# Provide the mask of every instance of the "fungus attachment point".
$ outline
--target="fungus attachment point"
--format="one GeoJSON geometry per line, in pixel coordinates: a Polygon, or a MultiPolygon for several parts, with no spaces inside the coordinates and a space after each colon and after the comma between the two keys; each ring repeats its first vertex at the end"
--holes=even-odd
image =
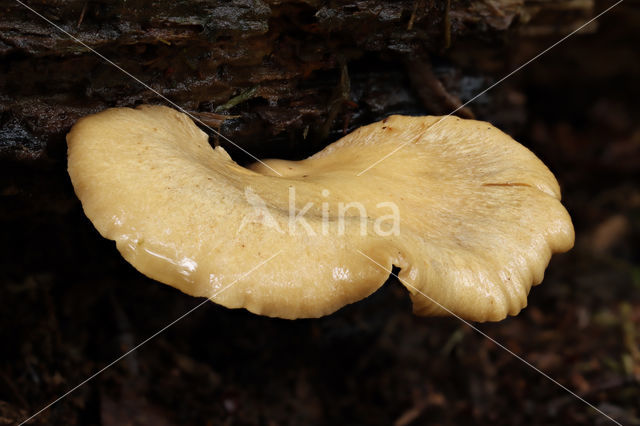
{"type": "Polygon", "coordinates": [[[524,308],[531,285],[539,283],[552,253],[566,251],[573,246],[574,233],[570,218],[561,204],[559,186],[551,172],[530,151],[487,123],[450,117],[415,117],[393,116],[381,122],[362,127],[309,158],[301,161],[268,160],[243,169],[221,147],[211,148],[207,136],[184,114],[163,106],[143,106],[136,109],[122,108],[110,109],[80,120],[68,135],[68,172],[87,216],[104,237],[115,241],[122,256],[143,274],[195,296],[203,296],[230,308],[242,307],[258,314],[287,318],[319,317],[372,294],[385,282],[393,265],[401,267],[400,277],[410,292],[417,315],[447,315],[442,306],[463,318],[476,321],[499,320],[524,308]],[[398,152],[362,176],[357,174],[394,149],[398,152]],[[246,271],[263,262],[262,266],[247,276],[246,271]],[[436,304],[418,293],[427,294],[436,304]],[[278,256],[265,263],[277,251],[278,256]]]}

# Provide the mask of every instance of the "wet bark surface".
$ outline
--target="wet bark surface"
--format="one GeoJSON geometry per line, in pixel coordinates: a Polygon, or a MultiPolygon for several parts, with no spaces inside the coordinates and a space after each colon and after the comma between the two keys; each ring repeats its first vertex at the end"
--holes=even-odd
{"type": "MultiPolygon", "coordinates": [[[[110,107],[167,102],[160,94],[200,119],[204,130],[242,164],[253,160],[213,131],[217,131],[257,157],[304,158],[357,127],[394,114],[449,114],[490,121],[530,148],[547,163],[558,178],[577,231],[576,249],[554,258],[542,285],[532,290],[528,308],[517,317],[479,328],[624,424],[640,424],[640,243],[640,136],[638,34],[638,1],[627,1],[465,107],[460,106],[609,6],[611,2],[495,0],[475,1],[261,1],[32,1],[25,3],[50,20],[50,24],[17,2],[0,1],[0,300],[4,303],[0,315],[0,424],[14,424],[37,411],[200,302],[140,275],[119,256],[113,244],[102,239],[84,216],[66,174],[66,133],[78,118],[110,107]],[[150,90],[88,49],[94,49],[154,90],[150,90]],[[78,39],[62,34],[52,23],[78,39]]],[[[605,424],[608,420],[455,319],[414,317],[406,291],[393,278],[375,295],[323,319],[290,321],[265,318],[208,303],[37,417],[33,424],[292,424],[605,424]]]]}

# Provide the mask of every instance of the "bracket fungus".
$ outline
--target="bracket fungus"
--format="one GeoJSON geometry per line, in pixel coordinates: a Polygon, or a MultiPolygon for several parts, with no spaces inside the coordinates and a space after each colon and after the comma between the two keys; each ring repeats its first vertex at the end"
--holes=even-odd
{"type": "Polygon", "coordinates": [[[551,172],[533,153],[488,123],[454,117],[418,117],[394,116],[358,129],[303,161],[267,160],[246,168],[235,163],[221,147],[211,148],[206,135],[184,114],[163,106],[144,106],[136,108],[113,108],[79,120],[68,135],[68,172],[86,214],[103,237],[114,240],[122,256],[143,274],[195,296],[203,296],[229,308],[245,308],[254,313],[291,319],[324,316],[373,293],[386,281],[393,265],[400,268],[399,277],[411,294],[415,313],[422,315],[441,315],[451,313],[471,321],[499,320],[518,313],[526,304],[530,286],[540,283],[552,253],[570,250],[575,235],[570,217],[560,202],[559,185],[551,172]],[[394,154],[364,173],[360,173],[395,149],[394,154]]]}

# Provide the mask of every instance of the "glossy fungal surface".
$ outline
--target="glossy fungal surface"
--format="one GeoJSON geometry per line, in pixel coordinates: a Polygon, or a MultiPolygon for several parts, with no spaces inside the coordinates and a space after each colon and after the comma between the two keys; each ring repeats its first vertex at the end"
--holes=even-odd
{"type": "Polygon", "coordinates": [[[247,168],[237,165],[222,148],[211,148],[207,136],[186,115],[163,106],[143,106],[136,109],[115,108],[81,119],[68,134],[68,172],[85,212],[102,236],[115,241],[122,256],[143,274],[195,296],[203,296],[230,308],[245,308],[257,314],[286,318],[319,317],[370,295],[386,281],[393,265],[400,267],[399,277],[410,293],[417,315],[457,315],[473,321],[499,320],[518,313],[526,304],[530,286],[541,282],[552,252],[564,252],[573,246],[574,232],[569,215],[561,204],[559,185],[551,172],[533,153],[488,123],[451,117],[414,117],[396,116],[358,129],[303,161],[266,160],[247,168]],[[387,159],[369,168],[391,152],[387,159]]]}

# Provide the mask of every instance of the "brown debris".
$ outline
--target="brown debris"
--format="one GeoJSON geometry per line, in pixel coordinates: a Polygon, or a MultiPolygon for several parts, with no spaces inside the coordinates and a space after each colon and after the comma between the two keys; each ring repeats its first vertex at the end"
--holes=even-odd
{"type": "Polygon", "coordinates": [[[426,108],[438,115],[444,115],[454,113],[463,118],[473,119],[475,116],[469,108],[463,105],[459,98],[448,92],[440,80],[436,77],[428,60],[412,60],[406,61],[406,66],[410,80],[415,91],[420,98],[426,108]]]}

